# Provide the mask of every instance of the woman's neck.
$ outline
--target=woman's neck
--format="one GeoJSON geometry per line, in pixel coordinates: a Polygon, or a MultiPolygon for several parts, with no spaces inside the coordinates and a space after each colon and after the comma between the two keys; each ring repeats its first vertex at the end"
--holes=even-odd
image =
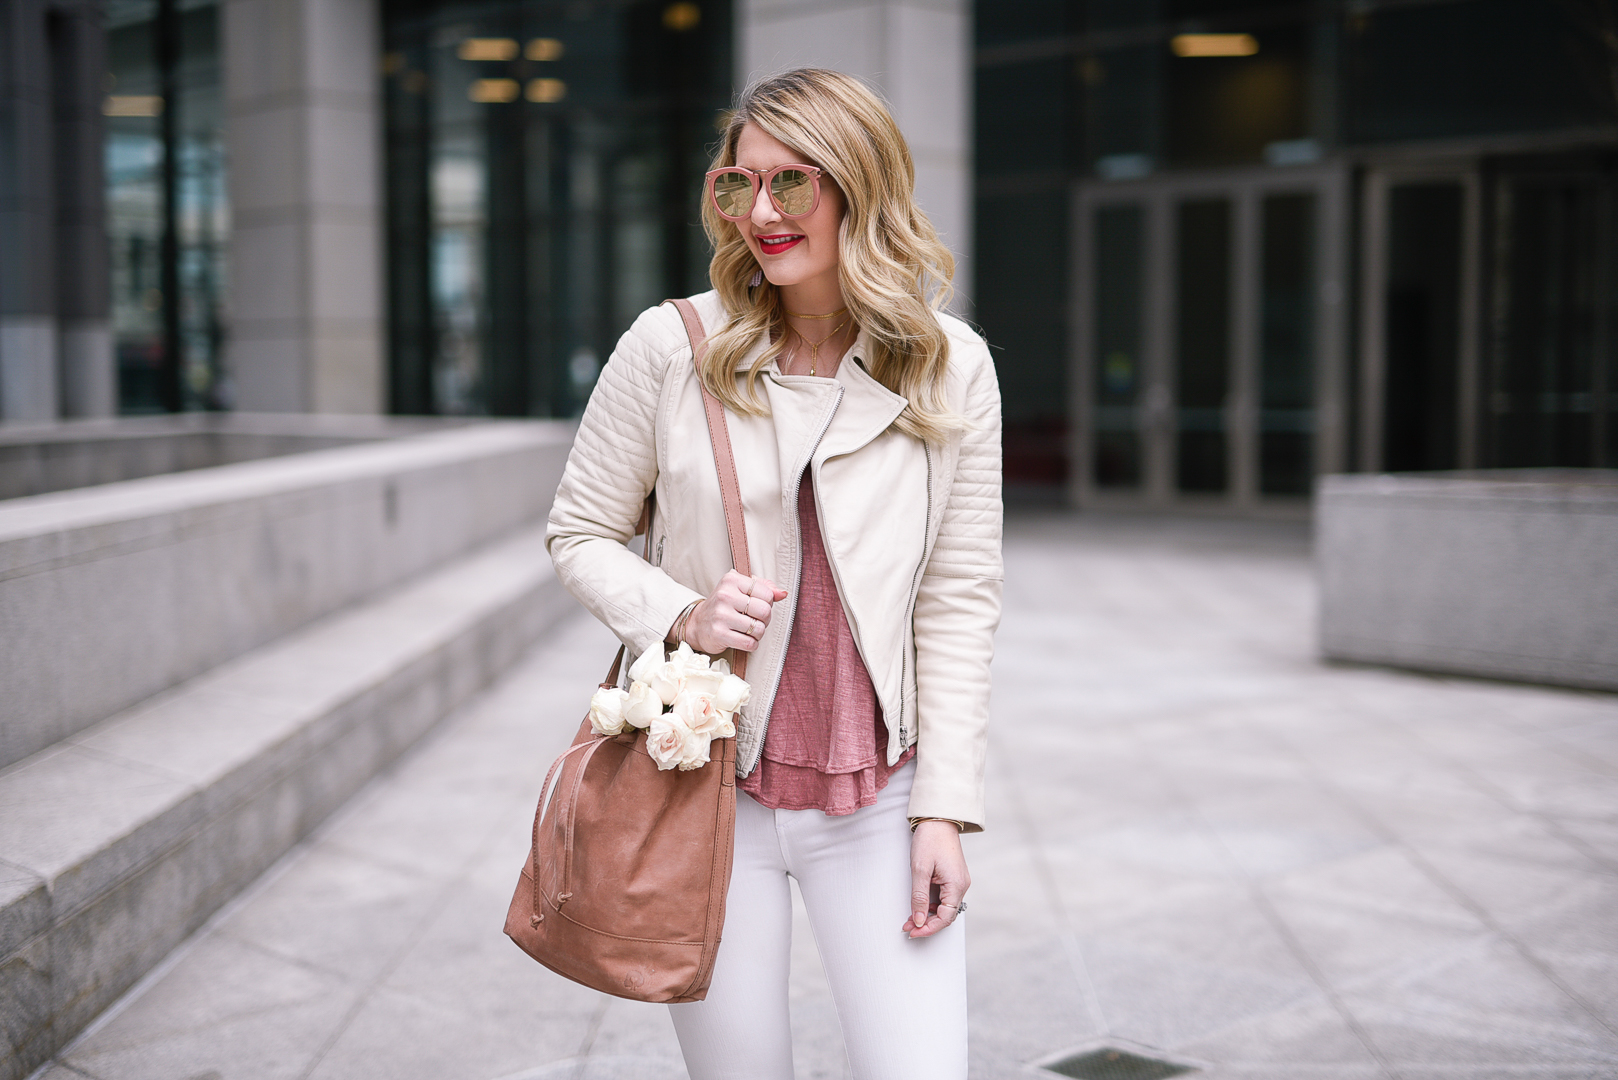
{"type": "Polygon", "coordinates": [[[782,286],[780,290],[782,302],[786,312],[809,316],[826,315],[846,306],[837,276],[833,273],[790,285],[782,286]]]}
{"type": "Polygon", "coordinates": [[[782,370],[792,374],[813,374],[823,377],[833,376],[838,368],[840,359],[858,332],[843,296],[837,276],[834,272],[811,280],[780,287],[787,340],[782,357],[782,370]]]}

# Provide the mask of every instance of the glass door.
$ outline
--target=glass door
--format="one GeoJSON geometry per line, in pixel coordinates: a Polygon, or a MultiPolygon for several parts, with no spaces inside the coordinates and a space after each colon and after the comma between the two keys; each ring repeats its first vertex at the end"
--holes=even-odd
{"type": "Polygon", "coordinates": [[[1075,402],[1072,499],[1080,505],[1164,506],[1256,509],[1303,502],[1318,472],[1340,468],[1344,452],[1342,365],[1346,177],[1335,169],[1277,169],[1235,174],[1188,176],[1081,185],[1076,195],[1075,402]]]}
{"type": "Polygon", "coordinates": [[[1491,205],[1492,247],[1489,263],[1489,362],[1486,374],[1485,462],[1494,467],[1618,467],[1618,348],[1618,308],[1613,295],[1618,283],[1618,180],[1611,163],[1522,164],[1502,171],[1495,181],[1491,205]]]}

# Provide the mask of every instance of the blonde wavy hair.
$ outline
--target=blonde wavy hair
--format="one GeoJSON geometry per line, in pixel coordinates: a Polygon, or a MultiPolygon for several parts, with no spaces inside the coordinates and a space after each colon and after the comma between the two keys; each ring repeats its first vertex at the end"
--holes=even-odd
{"type": "MultiPolygon", "coordinates": [[[[857,325],[869,334],[868,370],[880,383],[909,402],[893,426],[918,439],[938,444],[967,425],[947,404],[944,386],[948,362],[948,339],[934,312],[950,301],[955,260],[914,200],[914,165],[906,141],[881,100],[859,80],[834,70],[802,68],[764,79],[744,90],[727,120],[712,169],[735,165],[738,139],[749,122],[823,170],[845,195],[846,209],[839,233],[839,279],[844,300],[857,325]]],[[[721,218],[704,190],[701,219],[714,251],[708,272],[729,316],[725,327],[712,336],[699,375],[707,389],[739,414],[764,415],[768,409],[757,389],[758,375],[786,346],[784,311],[779,289],[768,281],[749,287],[759,265],[736,224],[721,218]],[[742,390],[733,374],[742,357],[767,332],[774,340],[746,372],[742,390]]]]}

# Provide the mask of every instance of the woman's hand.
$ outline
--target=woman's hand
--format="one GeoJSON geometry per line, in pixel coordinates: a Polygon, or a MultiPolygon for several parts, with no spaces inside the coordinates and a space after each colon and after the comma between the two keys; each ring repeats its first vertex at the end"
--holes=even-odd
{"type": "Polygon", "coordinates": [[[956,824],[948,821],[924,820],[916,825],[912,843],[912,915],[901,928],[913,939],[930,936],[954,923],[971,882],[956,824]]]}
{"type": "Polygon", "coordinates": [[[774,604],[787,597],[787,592],[766,579],[745,576],[733,569],[725,574],[712,596],[698,604],[686,621],[682,634],[683,640],[698,652],[715,655],[729,648],[751,653],[755,648],[769,623],[774,604]]]}

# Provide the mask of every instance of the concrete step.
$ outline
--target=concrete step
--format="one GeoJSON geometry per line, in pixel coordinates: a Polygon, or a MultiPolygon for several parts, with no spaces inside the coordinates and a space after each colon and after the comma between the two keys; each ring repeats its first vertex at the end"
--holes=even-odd
{"type": "Polygon", "coordinates": [[[573,603],[553,577],[540,526],[531,527],[366,604],[318,622],[71,736],[0,773],[0,1023],[5,1030],[0,1080],[25,1077],[218,908],[450,711],[493,681],[573,603]]]}
{"type": "Polygon", "coordinates": [[[572,425],[554,421],[487,421],[458,428],[0,502],[0,767],[21,760],[168,688],[398,585],[547,515],[572,438],[572,425]]]}

